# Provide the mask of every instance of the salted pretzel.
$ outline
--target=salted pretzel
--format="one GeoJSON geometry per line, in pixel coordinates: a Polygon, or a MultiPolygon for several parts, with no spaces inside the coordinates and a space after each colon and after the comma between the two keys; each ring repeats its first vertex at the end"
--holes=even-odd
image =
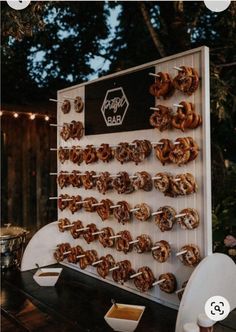
{"type": "Polygon", "coordinates": [[[176,290],[177,284],[176,277],[171,273],[164,273],[160,275],[158,280],[162,280],[164,279],[166,280],[159,284],[160,289],[164,292],[169,293],[169,294],[175,292],[176,290]]]}
{"type": "Polygon", "coordinates": [[[149,121],[151,126],[160,130],[161,132],[170,128],[171,128],[172,116],[172,109],[168,107],[161,105],[157,105],[154,107],[158,110],[153,111],[155,112],[150,116],[149,121]]]}
{"type": "Polygon", "coordinates": [[[70,228],[65,228],[64,226],[72,225],[71,224],[71,223],[69,219],[67,218],[62,218],[58,220],[58,228],[60,232],[63,232],[69,229],[70,228]]]}
{"type": "Polygon", "coordinates": [[[155,83],[150,86],[149,90],[150,94],[156,97],[156,98],[160,98],[162,97],[165,99],[169,97],[173,94],[174,90],[171,78],[169,74],[167,73],[159,72],[156,74],[160,76],[155,78],[155,83]]]}
{"type": "Polygon", "coordinates": [[[71,263],[76,264],[79,260],[78,256],[84,254],[84,251],[81,246],[77,245],[76,247],[73,247],[69,250],[72,251],[68,254],[67,259],[70,264],[71,263]]]}
{"type": "Polygon", "coordinates": [[[102,161],[104,162],[108,162],[114,158],[113,150],[112,149],[109,145],[110,144],[107,144],[103,143],[97,150],[97,158],[102,161]]]}
{"type": "Polygon", "coordinates": [[[188,138],[182,137],[180,138],[178,138],[174,141],[177,143],[171,151],[170,150],[169,157],[170,161],[178,165],[179,166],[183,164],[185,164],[189,161],[191,153],[190,152],[190,146],[188,138]]]}
{"type": "Polygon", "coordinates": [[[63,164],[66,160],[69,160],[69,149],[65,148],[59,147],[58,153],[58,157],[59,161],[63,164]]]}
{"type": "Polygon", "coordinates": [[[71,105],[69,100],[65,99],[62,103],[61,107],[61,111],[65,114],[69,113],[71,109],[71,105]]]}
{"type": "Polygon", "coordinates": [[[185,66],[180,66],[181,70],[182,71],[179,71],[177,76],[173,79],[173,84],[176,89],[180,91],[189,95],[193,94],[197,89],[199,85],[199,77],[197,72],[194,68],[185,66]]]}
{"type": "Polygon", "coordinates": [[[159,159],[163,165],[165,165],[165,163],[169,163],[170,161],[170,154],[174,147],[173,143],[168,139],[162,139],[159,141],[160,143],[161,144],[157,144],[154,148],[155,154],[158,160],[159,159]]]}
{"type": "Polygon", "coordinates": [[[95,162],[99,159],[97,159],[97,155],[96,148],[92,145],[86,145],[86,147],[83,151],[83,160],[84,160],[86,164],[90,164],[95,162]]]}
{"type": "Polygon", "coordinates": [[[93,250],[89,250],[85,251],[85,256],[87,259],[89,265],[93,265],[91,264],[99,260],[98,257],[97,251],[92,249],[93,250]]]}
{"type": "Polygon", "coordinates": [[[128,203],[125,201],[121,201],[117,202],[117,204],[118,206],[113,209],[113,215],[115,219],[117,219],[118,222],[124,224],[130,220],[131,219],[131,215],[129,203],[128,203]]]}
{"type": "Polygon", "coordinates": [[[61,131],[60,132],[60,136],[61,136],[63,140],[67,141],[70,137],[71,139],[71,133],[70,124],[66,123],[63,123],[63,126],[61,131]]]}
{"type": "Polygon", "coordinates": [[[110,237],[116,235],[111,227],[106,227],[101,229],[101,231],[103,231],[103,233],[99,234],[98,237],[99,242],[102,244],[104,248],[109,247],[113,247],[115,242],[114,239],[110,239],[110,237]]]}
{"type": "Polygon", "coordinates": [[[109,199],[104,199],[99,202],[103,205],[101,205],[97,206],[96,211],[100,217],[103,221],[109,219],[109,218],[112,213],[112,209],[110,207],[114,205],[112,201],[109,199]]]}
{"type": "Polygon", "coordinates": [[[169,206],[163,206],[158,209],[157,212],[163,212],[160,214],[155,215],[155,222],[156,224],[162,232],[166,231],[170,231],[172,229],[175,222],[175,217],[176,213],[175,209],[169,206]]]}
{"type": "Polygon", "coordinates": [[[148,252],[151,250],[152,245],[152,241],[149,235],[143,234],[139,235],[141,236],[137,236],[136,240],[138,240],[138,242],[134,244],[134,248],[137,253],[141,253],[148,252]]]}
{"type": "Polygon", "coordinates": [[[142,171],[134,173],[135,178],[134,179],[132,183],[134,187],[135,190],[137,190],[141,189],[145,191],[151,191],[153,187],[153,184],[152,179],[150,174],[145,171],[142,171]]]}
{"type": "Polygon", "coordinates": [[[132,241],[132,237],[129,231],[125,230],[117,233],[117,235],[120,235],[121,237],[116,239],[116,241],[115,246],[117,251],[122,251],[126,254],[130,251],[131,251],[133,247],[130,243],[128,243],[132,241]]]}
{"type": "Polygon", "coordinates": [[[197,246],[193,244],[188,244],[190,245],[186,245],[181,248],[180,251],[185,251],[186,249],[186,252],[181,255],[178,256],[184,265],[192,267],[196,266],[199,263],[201,259],[200,251],[198,247],[199,246],[197,246]]]}
{"type": "Polygon", "coordinates": [[[84,228],[82,221],[78,220],[72,223],[72,227],[70,228],[70,232],[73,238],[75,239],[79,238],[82,234],[82,231],[79,232],[78,230],[82,228],[84,228]]]}
{"type": "Polygon", "coordinates": [[[101,172],[99,175],[99,176],[96,181],[96,187],[98,191],[104,195],[106,192],[113,188],[112,185],[112,179],[109,172],[101,172]]]}
{"type": "Polygon", "coordinates": [[[83,111],[84,105],[82,98],[80,96],[76,96],[74,102],[74,108],[75,112],[80,113],[83,111]]]}
{"type": "Polygon", "coordinates": [[[196,209],[188,208],[181,210],[179,214],[182,215],[183,213],[183,216],[179,217],[176,219],[177,223],[181,226],[182,229],[187,229],[189,230],[197,228],[199,225],[199,215],[196,209]]]}
{"type": "Polygon", "coordinates": [[[171,248],[168,242],[164,240],[160,240],[160,241],[154,243],[153,248],[157,247],[155,248],[157,249],[152,250],[152,255],[154,259],[161,263],[166,262],[169,257],[171,252],[171,248]]]}
{"type": "Polygon", "coordinates": [[[166,195],[168,195],[171,191],[171,175],[169,173],[161,172],[159,173],[158,173],[153,177],[155,177],[154,182],[154,187],[158,190],[166,195]]]}
{"type": "Polygon", "coordinates": [[[134,209],[140,209],[136,211],[134,211],[134,215],[137,220],[141,221],[145,221],[149,219],[151,215],[151,210],[149,206],[145,203],[139,203],[141,204],[136,204],[134,207],[134,209]]]}
{"type": "Polygon", "coordinates": [[[134,284],[138,290],[139,289],[141,292],[145,292],[152,288],[153,287],[152,283],[153,284],[155,280],[153,273],[149,267],[145,266],[140,268],[137,271],[137,273],[142,272],[142,274],[135,277],[134,280],[134,284]]]}
{"type": "Polygon", "coordinates": [[[198,188],[194,176],[190,173],[186,173],[184,174],[179,174],[172,178],[171,183],[171,187],[173,195],[173,196],[184,195],[188,195],[196,192],[198,188]]]}
{"type": "Polygon", "coordinates": [[[69,151],[69,160],[74,163],[78,165],[80,165],[83,161],[83,149],[82,151],[81,147],[77,146],[72,146],[72,147],[69,151]]]}

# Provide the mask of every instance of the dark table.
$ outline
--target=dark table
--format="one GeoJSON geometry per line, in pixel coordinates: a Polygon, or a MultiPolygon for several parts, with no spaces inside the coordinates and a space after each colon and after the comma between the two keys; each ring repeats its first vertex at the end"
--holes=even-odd
{"type": "Polygon", "coordinates": [[[2,299],[1,307],[3,315],[12,318],[19,326],[24,331],[55,331],[100,332],[111,332],[112,330],[104,320],[104,316],[111,306],[111,298],[115,298],[118,303],[141,305],[147,306],[136,331],[139,332],[174,332],[177,311],[166,307],[139,296],[116,287],[66,267],[63,267],[63,271],[55,287],[40,287],[33,279],[33,275],[36,270],[22,272],[15,270],[9,270],[3,273],[2,278],[2,299]],[[21,323],[23,318],[29,317],[25,324],[21,323]]]}

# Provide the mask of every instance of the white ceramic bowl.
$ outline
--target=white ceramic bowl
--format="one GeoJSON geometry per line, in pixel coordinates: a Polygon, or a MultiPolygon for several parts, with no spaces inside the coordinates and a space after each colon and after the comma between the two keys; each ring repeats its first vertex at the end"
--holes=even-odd
{"type": "Polygon", "coordinates": [[[33,277],[34,280],[41,286],[54,286],[56,283],[62,271],[62,268],[41,268],[37,270],[33,277]],[[44,273],[48,274],[53,273],[57,273],[57,275],[55,276],[45,275],[43,276],[44,273]]]}
{"type": "Polygon", "coordinates": [[[145,306],[140,306],[123,304],[117,303],[117,307],[116,309],[114,304],[109,310],[104,317],[105,320],[110,327],[115,331],[127,332],[131,332],[135,330],[138,325],[143,313],[145,309],[145,306]]]}

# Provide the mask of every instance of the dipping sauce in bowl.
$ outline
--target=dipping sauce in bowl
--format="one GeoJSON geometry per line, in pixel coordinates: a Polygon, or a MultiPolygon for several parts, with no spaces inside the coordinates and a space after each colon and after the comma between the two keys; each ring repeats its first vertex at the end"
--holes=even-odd
{"type": "Polygon", "coordinates": [[[57,276],[60,274],[58,272],[43,272],[38,275],[40,277],[57,276]]]}
{"type": "Polygon", "coordinates": [[[131,307],[119,305],[115,306],[114,306],[108,314],[107,317],[112,318],[124,319],[129,320],[135,320],[133,321],[139,320],[140,316],[143,312],[143,309],[131,307]]]}

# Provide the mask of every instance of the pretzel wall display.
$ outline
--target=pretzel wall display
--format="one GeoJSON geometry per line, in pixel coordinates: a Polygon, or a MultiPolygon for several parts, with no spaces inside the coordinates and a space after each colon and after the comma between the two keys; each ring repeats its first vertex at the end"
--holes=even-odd
{"type": "Polygon", "coordinates": [[[173,84],[176,89],[188,95],[192,95],[198,88],[199,84],[199,77],[197,72],[194,68],[185,66],[180,66],[181,72],[180,70],[178,74],[173,80],[173,84]]]}
{"type": "Polygon", "coordinates": [[[83,111],[84,105],[84,104],[81,97],[80,96],[76,96],[74,102],[74,108],[75,112],[80,113],[83,111]]]}
{"type": "Polygon", "coordinates": [[[174,91],[174,87],[170,76],[168,73],[159,72],[158,71],[157,76],[155,79],[155,83],[150,86],[149,90],[150,94],[156,97],[156,98],[160,98],[163,97],[164,99],[168,98],[172,95],[174,91]]]}
{"type": "Polygon", "coordinates": [[[139,68],[116,74],[102,80],[98,79],[92,83],[81,84],[59,91],[57,97],[58,106],[57,123],[50,124],[57,135],[57,145],[50,148],[57,156],[57,169],[52,169],[50,174],[57,183],[58,192],[51,195],[50,202],[58,205],[58,217],[52,226],[59,243],[63,242],[50,252],[58,262],[89,275],[175,309],[179,307],[179,298],[183,292],[180,286],[187,280],[201,259],[210,253],[211,243],[210,228],[210,193],[209,182],[210,170],[209,151],[210,139],[209,130],[208,75],[208,62],[205,48],[198,48],[144,65],[139,68]],[[133,89],[132,80],[138,78],[139,89],[133,89]],[[98,81],[96,96],[93,94],[98,81]]]}
{"type": "Polygon", "coordinates": [[[71,105],[69,100],[65,99],[62,104],[61,107],[61,111],[65,114],[69,113],[71,109],[71,105]]]}

